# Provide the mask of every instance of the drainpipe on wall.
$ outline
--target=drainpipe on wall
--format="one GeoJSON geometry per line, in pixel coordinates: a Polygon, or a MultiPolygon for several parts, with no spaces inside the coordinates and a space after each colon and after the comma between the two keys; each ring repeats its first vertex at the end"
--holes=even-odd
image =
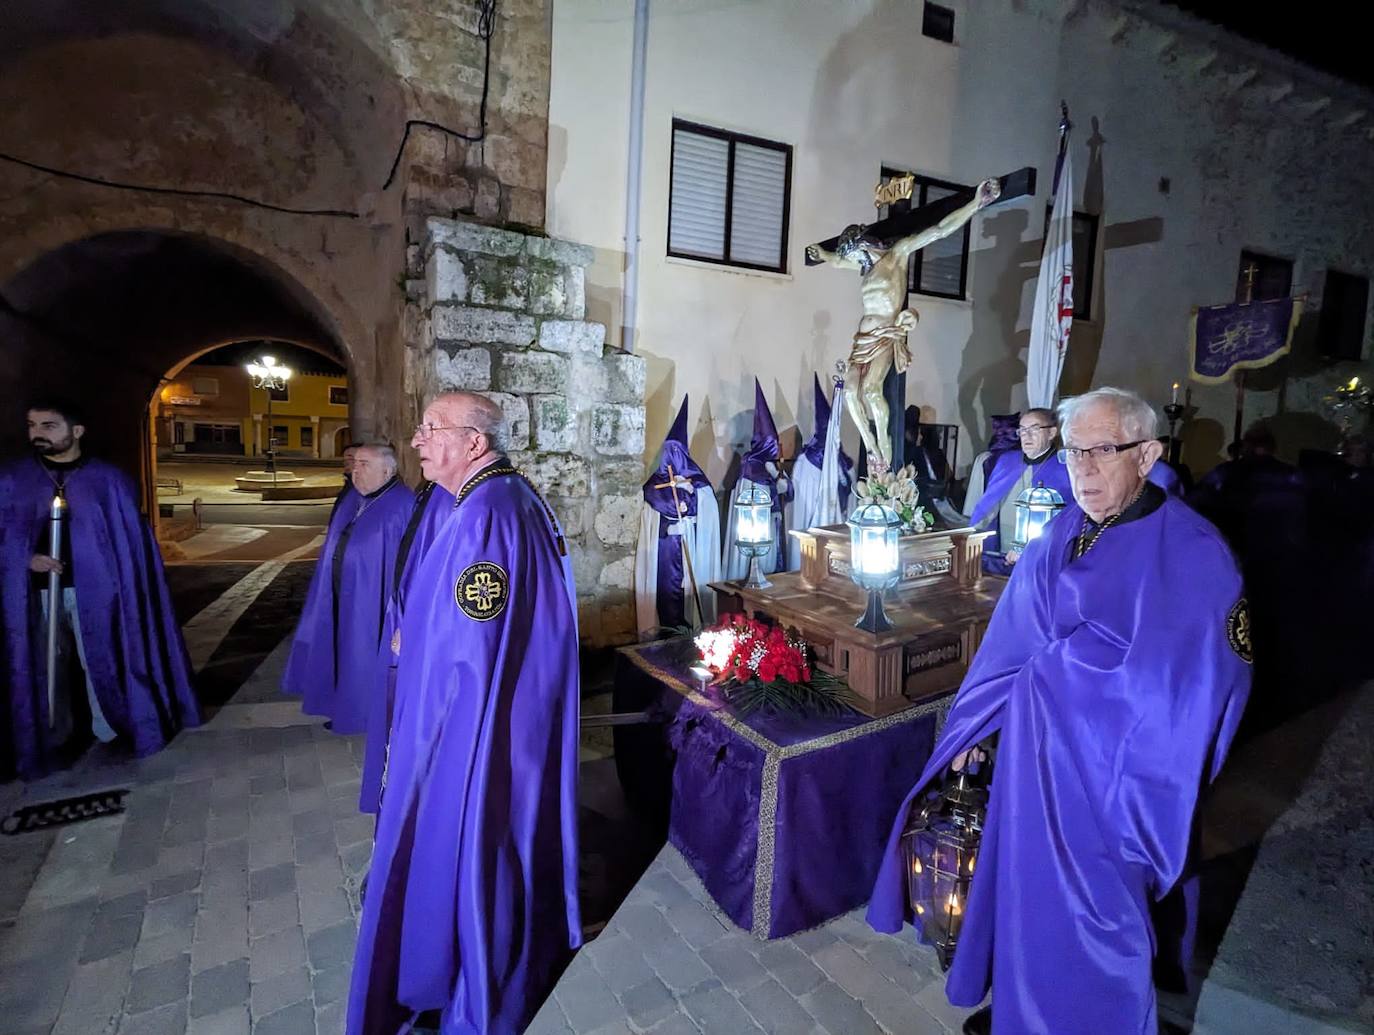
{"type": "Polygon", "coordinates": [[[635,0],[634,30],[630,110],[629,114],[625,233],[624,300],[621,334],[621,348],[633,353],[637,316],[637,302],[639,267],[639,227],[646,53],[650,0],[635,0]]]}

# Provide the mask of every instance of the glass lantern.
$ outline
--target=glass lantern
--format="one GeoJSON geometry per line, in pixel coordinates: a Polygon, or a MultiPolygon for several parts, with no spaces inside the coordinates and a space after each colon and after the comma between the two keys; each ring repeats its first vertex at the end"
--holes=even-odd
{"type": "Polygon", "coordinates": [[[907,881],[908,900],[920,938],[934,947],[943,970],[948,970],[961,932],[986,815],[988,794],[980,779],[963,770],[944,790],[919,807],[914,807],[901,841],[907,881]]]}
{"type": "Polygon", "coordinates": [[[869,593],[865,614],[855,623],[856,627],[871,632],[880,632],[892,629],[892,624],[883,610],[882,591],[897,584],[900,575],[899,542],[901,519],[893,509],[882,503],[872,502],[857,507],[848,521],[851,537],[850,578],[869,593]]]}
{"type": "Polygon", "coordinates": [[[759,559],[768,554],[774,543],[774,527],[771,496],[759,483],[750,482],[748,488],[738,492],[734,504],[735,535],[736,545],[742,556],[749,558],[749,570],[744,586],[748,588],[768,588],[772,584],[761,574],[759,559]]]}
{"type": "Polygon", "coordinates": [[[1015,525],[1012,540],[1006,549],[1023,553],[1030,542],[1038,538],[1052,519],[1065,505],[1064,499],[1056,490],[1046,487],[1042,482],[1023,491],[1015,502],[1015,525]]]}

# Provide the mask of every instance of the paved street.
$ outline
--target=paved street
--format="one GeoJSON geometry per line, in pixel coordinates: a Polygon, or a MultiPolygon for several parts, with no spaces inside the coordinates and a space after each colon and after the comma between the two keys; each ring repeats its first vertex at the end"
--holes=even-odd
{"type": "MultiPolygon", "coordinates": [[[[358,909],[358,884],[369,863],[372,820],[356,812],[361,738],[337,738],[276,692],[291,630],[313,567],[309,560],[270,555],[267,560],[172,564],[167,575],[211,720],[150,759],[134,761],[95,748],[71,771],[28,786],[0,785],[0,810],[91,790],[129,787],[126,814],[0,839],[0,1028],[7,1035],[321,1035],[340,1032],[358,909]]],[[[788,939],[762,943],[729,925],[678,854],[626,812],[616,779],[608,730],[584,730],[581,755],[582,898],[589,941],[531,1027],[533,1035],[742,1035],[752,1033],[953,1035],[963,1014],[947,1005],[933,954],[906,939],[875,935],[856,913],[788,939]]],[[[1368,745],[1374,734],[1374,683],[1307,711],[1238,748],[1206,808],[1203,875],[1214,900],[1202,932],[1203,961],[1193,995],[1163,997],[1162,1014],[1202,1035],[1325,1035],[1374,1030],[1374,911],[1368,891],[1374,875],[1374,801],[1368,745]]],[[[586,715],[609,707],[603,671],[584,678],[586,715]]]]}

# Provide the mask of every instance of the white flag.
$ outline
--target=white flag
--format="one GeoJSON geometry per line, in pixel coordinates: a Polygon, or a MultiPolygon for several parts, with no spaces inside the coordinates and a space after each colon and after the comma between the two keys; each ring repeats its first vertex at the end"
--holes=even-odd
{"type": "Polygon", "coordinates": [[[1066,127],[1061,136],[1061,147],[1050,217],[1037,282],[1032,318],[1027,366],[1028,403],[1030,407],[1053,407],[1073,319],[1073,182],[1070,153],[1067,146],[1068,132],[1066,127]]]}

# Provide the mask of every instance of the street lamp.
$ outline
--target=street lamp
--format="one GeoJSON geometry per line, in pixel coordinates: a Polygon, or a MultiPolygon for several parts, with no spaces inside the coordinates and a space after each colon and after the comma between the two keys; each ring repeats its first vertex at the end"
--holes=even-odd
{"type": "Polygon", "coordinates": [[[250,362],[246,366],[254,388],[267,390],[267,415],[268,433],[267,446],[268,468],[271,473],[274,487],[277,480],[272,418],[272,392],[284,389],[292,374],[292,370],[288,367],[279,364],[275,358],[269,355],[264,355],[256,362],[250,362]]]}

